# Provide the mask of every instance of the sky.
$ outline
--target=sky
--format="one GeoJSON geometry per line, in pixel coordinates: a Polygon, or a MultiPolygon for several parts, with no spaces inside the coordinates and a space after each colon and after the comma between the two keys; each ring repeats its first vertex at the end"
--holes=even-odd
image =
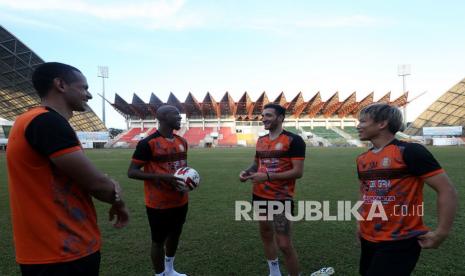
{"type": "MultiPolygon", "coordinates": [[[[113,103],[115,92],[131,103],[133,92],[148,103],[152,91],[165,103],[171,91],[183,102],[190,91],[200,102],[209,91],[218,102],[227,90],[236,102],[246,90],[254,101],[265,90],[271,101],[283,90],[289,102],[300,90],[307,101],[319,90],[324,101],[337,91],[342,101],[356,90],[358,101],[374,90],[376,100],[391,90],[392,101],[403,93],[402,78],[398,76],[398,64],[410,64],[411,74],[405,78],[410,100],[423,93],[409,104],[407,121],[412,121],[434,101],[450,88],[465,77],[465,21],[463,17],[465,1],[369,1],[362,0],[342,1],[206,0],[189,1],[185,0],[134,0],[130,1],[112,0],[69,0],[0,0],[0,24],[11,32],[44,60],[63,62],[79,68],[87,78],[93,98],[89,104],[100,118],[102,111],[102,99],[96,94],[102,92],[102,81],[97,75],[97,66],[109,66],[109,76],[105,83],[106,98],[113,103]]],[[[106,127],[125,128],[127,123],[108,103],[106,109],[106,127]]]]}

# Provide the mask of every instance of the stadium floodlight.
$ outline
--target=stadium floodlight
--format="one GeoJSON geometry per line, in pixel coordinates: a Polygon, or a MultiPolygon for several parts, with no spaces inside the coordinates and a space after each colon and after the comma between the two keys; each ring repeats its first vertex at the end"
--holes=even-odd
{"type": "Polygon", "coordinates": [[[108,71],[108,67],[106,66],[98,66],[98,77],[101,77],[102,79],[102,118],[104,126],[106,126],[105,109],[105,83],[104,79],[109,77],[108,71]]]}
{"type": "Polygon", "coordinates": [[[411,73],[411,68],[409,64],[401,64],[403,65],[398,65],[398,76],[402,76],[403,80],[403,93],[407,92],[406,91],[406,85],[405,80],[406,76],[410,75],[411,73]]]}
{"type": "MultiPolygon", "coordinates": [[[[403,82],[402,93],[406,93],[406,76],[407,76],[411,74],[411,71],[410,64],[400,64],[402,65],[398,65],[398,76],[401,76],[403,82]]],[[[404,126],[407,127],[407,102],[404,106],[403,111],[404,126]]]]}

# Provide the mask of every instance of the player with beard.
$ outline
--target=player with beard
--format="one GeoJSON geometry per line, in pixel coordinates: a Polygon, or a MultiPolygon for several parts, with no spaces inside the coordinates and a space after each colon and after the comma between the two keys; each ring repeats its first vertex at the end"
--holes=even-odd
{"type": "MultiPolygon", "coordinates": [[[[250,179],[253,183],[253,202],[261,201],[268,204],[283,203],[289,202],[288,206],[293,206],[293,201],[296,179],[302,178],[306,146],[302,137],[282,129],[286,110],[280,105],[271,103],[264,106],[262,114],[262,121],[266,130],[270,133],[259,138],[256,145],[256,153],[254,163],[247,169],[239,173],[239,180],[244,182],[250,179]]],[[[291,209],[274,216],[271,220],[259,221],[259,229],[271,276],[281,275],[278,259],[278,247],[283,254],[289,275],[295,276],[299,275],[299,267],[297,255],[292,242],[291,233],[291,223],[285,216],[285,212],[292,213],[291,209]]]]}

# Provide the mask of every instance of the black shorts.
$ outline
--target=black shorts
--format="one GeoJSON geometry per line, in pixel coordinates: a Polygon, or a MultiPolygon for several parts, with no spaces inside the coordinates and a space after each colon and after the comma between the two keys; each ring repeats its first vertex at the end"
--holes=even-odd
{"type": "Polygon", "coordinates": [[[182,231],[183,225],[185,222],[188,209],[188,203],[180,207],[165,209],[157,209],[146,207],[147,214],[150,226],[152,242],[157,243],[164,243],[166,239],[169,235],[180,235],[182,231]]]}
{"type": "Polygon", "coordinates": [[[90,276],[99,276],[100,257],[100,253],[98,250],[97,252],[82,258],[73,261],[60,263],[40,264],[20,264],[21,272],[23,276],[61,276],[65,275],[70,276],[79,276],[83,275],[90,276]]]}
{"type": "MultiPolygon", "coordinates": [[[[278,202],[284,204],[285,208],[290,205],[291,210],[290,211],[293,216],[294,214],[294,201],[291,199],[282,200],[272,199],[267,199],[254,194],[252,196],[252,202],[253,204],[259,201],[266,202],[267,205],[260,205],[259,207],[260,215],[267,216],[268,212],[268,205],[272,202],[278,202]],[[288,202],[287,204],[285,203],[288,202]]],[[[270,208],[273,207],[273,211],[277,209],[277,206],[273,205],[274,206],[269,206],[270,208]]]]}
{"type": "Polygon", "coordinates": [[[389,241],[374,243],[361,238],[361,255],[359,273],[364,276],[382,276],[386,275],[409,276],[415,267],[420,255],[421,248],[416,237],[408,239],[395,241],[389,241]]]}

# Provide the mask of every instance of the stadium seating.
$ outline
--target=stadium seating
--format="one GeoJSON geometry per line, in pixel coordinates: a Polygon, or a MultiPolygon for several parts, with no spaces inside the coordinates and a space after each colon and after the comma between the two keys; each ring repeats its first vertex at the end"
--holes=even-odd
{"type": "Polygon", "coordinates": [[[214,130],[210,127],[205,127],[207,128],[203,129],[200,127],[191,127],[184,133],[183,137],[187,140],[188,144],[192,146],[196,146],[199,145],[201,140],[202,140],[209,134],[214,130]]]}
{"type": "Polygon", "coordinates": [[[245,133],[237,133],[237,138],[238,144],[240,144],[250,146],[254,146],[256,143],[257,136],[255,134],[249,133],[243,134],[245,133]]]}
{"type": "Polygon", "coordinates": [[[317,126],[319,127],[313,127],[315,128],[311,129],[308,127],[304,128],[304,130],[309,131],[318,136],[322,138],[330,140],[331,139],[337,139],[344,138],[334,131],[330,129],[326,129],[326,127],[321,127],[317,126]]]}
{"type": "Polygon", "coordinates": [[[144,129],[138,128],[130,128],[125,134],[120,137],[119,141],[124,142],[125,142],[129,143],[133,141],[136,136],[141,134],[142,133],[143,133],[148,130],[145,127],[144,129]]]}
{"type": "Polygon", "coordinates": [[[127,147],[134,148],[137,144],[138,141],[142,138],[147,136],[150,129],[146,128],[140,129],[142,128],[132,128],[127,131],[117,136],[117,138],[111,142],[110,146],[121,147],[127,147]]]}
{"type": "Polygon", "coordinates": [[[155,128],[151,128],[146,132],[146,136],[148,136],[156,132],[158,130],[155,128]]]}
{"type": "Polygon", "coordinates": [[[284,129],[295,134],[300,134],[300,131],[298,130],[296,129],[298,128],[292,127],[284,127],[284,129]]]}
{"type": "Polygon", "coordinates": [[[220,146],[233,146],[237,145],[237,138],[236,133],[233,133],[230,127],[223,127],[219,129],[219,133],[218,144],[220,146]]]}
{"type": "Polygon", "coordinates": [[[343,127],[345,128],[341,130],[343,131],[351,136],[355,138],[358,138],[358,132],[356,128],[357,127],[349,126],[345,126],[347,127],[343,127]]]}

